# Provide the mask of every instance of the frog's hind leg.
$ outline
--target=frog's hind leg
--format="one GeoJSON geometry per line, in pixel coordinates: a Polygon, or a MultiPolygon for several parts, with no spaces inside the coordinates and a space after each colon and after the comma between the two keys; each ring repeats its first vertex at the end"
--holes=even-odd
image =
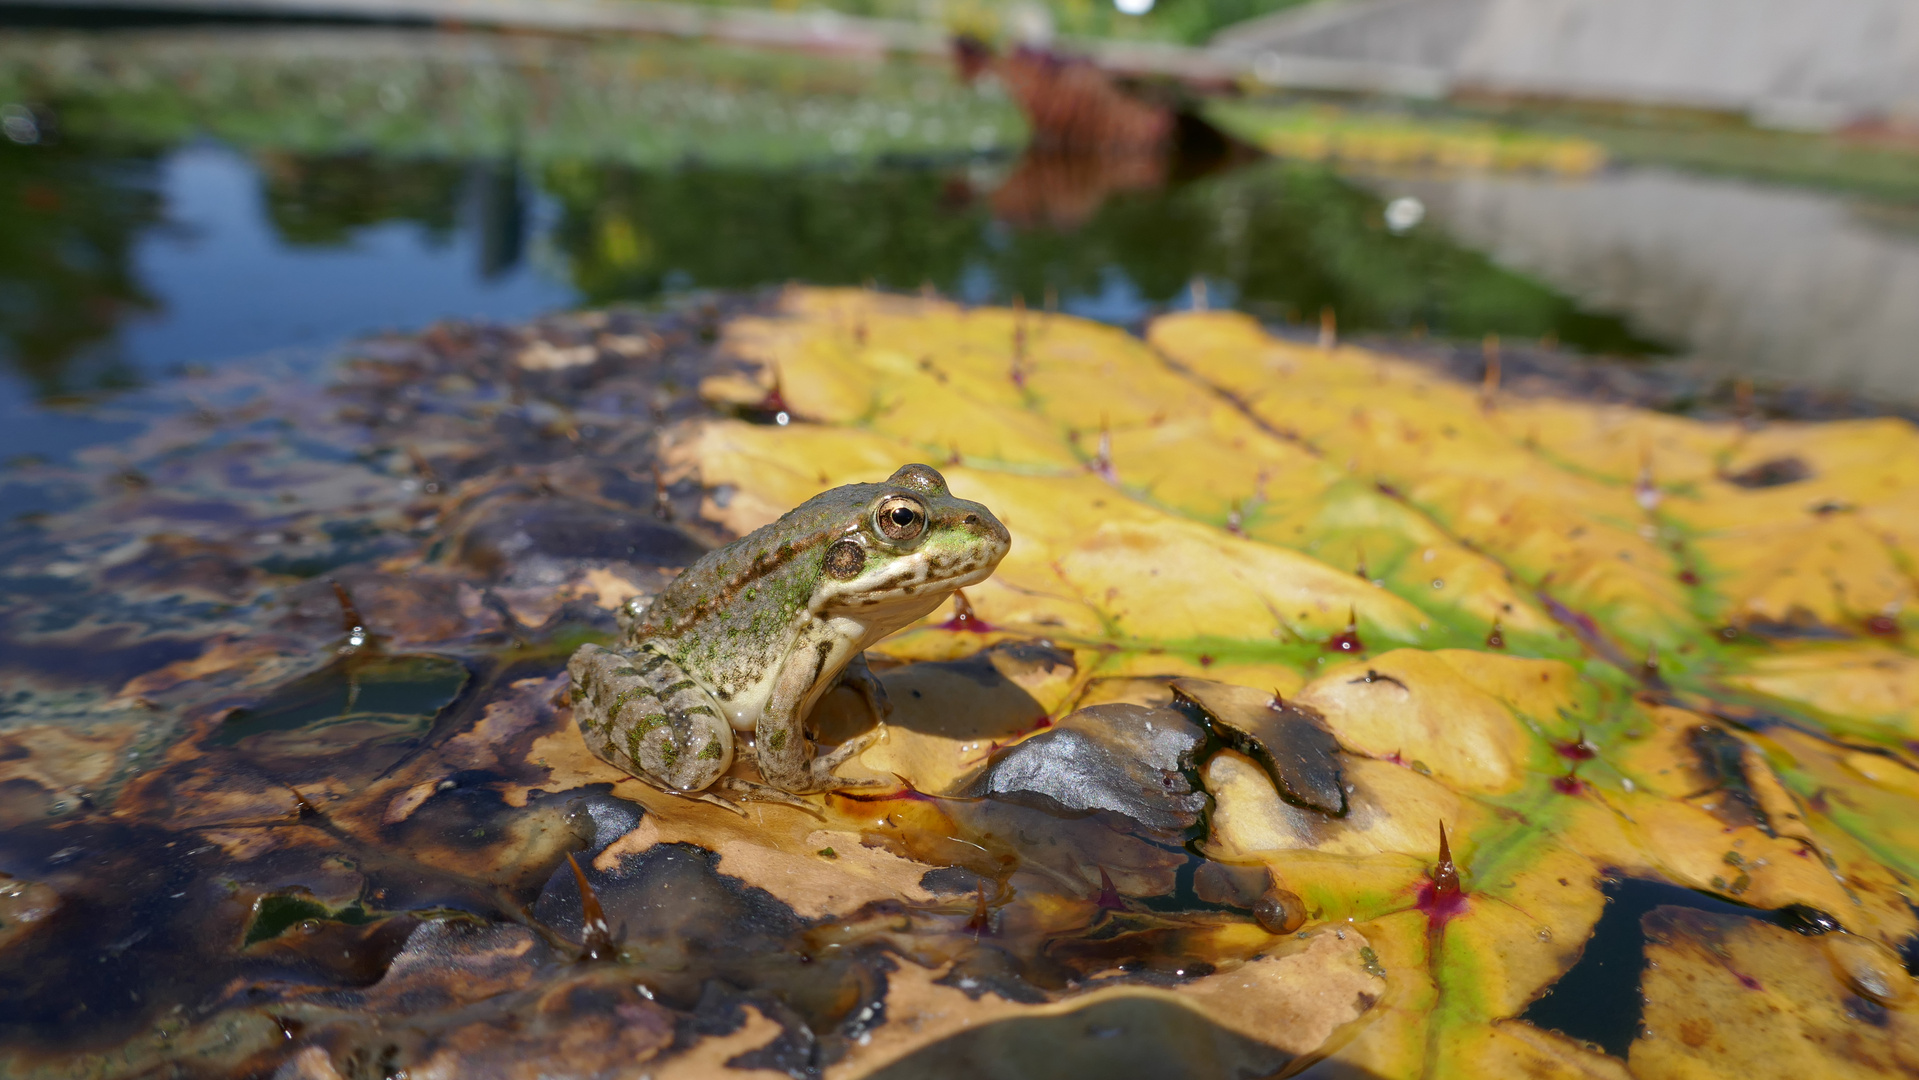
{"type": "Polygon", "coordinates": [[[617,651],[588,644],[576,652],[569,663],[577,719],[587,747],[602,759],[654,785],[695,798],[732,766],[734,736],[716,701],[669,657],[648,651],[617,651]]]}

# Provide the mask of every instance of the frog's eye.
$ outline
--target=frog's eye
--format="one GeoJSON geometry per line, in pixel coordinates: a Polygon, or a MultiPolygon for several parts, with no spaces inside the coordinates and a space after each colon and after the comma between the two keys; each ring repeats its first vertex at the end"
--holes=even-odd
{"type": "Polygon", "coordinates": [[[875,512],[875,522],[882,535],[892,541],[910,541],[917,537],[924,529],[926,517],[923,506],[916,500],[895,495],[883,501],[875,512]]]}

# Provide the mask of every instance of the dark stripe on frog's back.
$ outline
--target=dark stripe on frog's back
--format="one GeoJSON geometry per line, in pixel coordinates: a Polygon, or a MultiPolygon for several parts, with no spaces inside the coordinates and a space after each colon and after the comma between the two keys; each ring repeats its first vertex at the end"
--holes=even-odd
{"type": "Polygon", "coordinates": [[[649,640],[701,674],[711,675],[724,641],[737,666],[765,667],[773,662],[782,632],[795,613],[787,607],[804,608],[817,589],[821,574],[819,551],[843,534],[847,525],[889,485],[863,484],[834,489],[810,499],[776,521],[701,557],[661,593],[633,625],[628,641],[649,640]],[[703,641],[682,646],[692,628],[713,624],[703,641]]]}

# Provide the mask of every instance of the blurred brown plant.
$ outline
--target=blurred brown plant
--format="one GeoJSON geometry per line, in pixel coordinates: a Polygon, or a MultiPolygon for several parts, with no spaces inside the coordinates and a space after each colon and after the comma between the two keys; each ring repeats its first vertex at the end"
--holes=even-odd
{"type": "Polygon", "coordinates": [[[1162,148],[1172,139],[1175,122],[1173,109],[1148,102],[1126,92],[1090,61],[1023,46],[997,64],[998,72],[1033,128],[1033,145],[1048,148],[1137,152],[1162,148]]]}

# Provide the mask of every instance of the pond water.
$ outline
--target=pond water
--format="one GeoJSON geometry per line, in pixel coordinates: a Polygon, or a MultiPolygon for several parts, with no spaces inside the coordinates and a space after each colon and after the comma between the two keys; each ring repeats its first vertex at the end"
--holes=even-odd
{"type": "Polygon", "coordinates": [[[1128,325],[1189,299],[1196,279],[1212,301],[1314,326],[1329,308],[1343,331],[1551,340],[1581,352],[1634,357],[1667,353],[1681,342],[1500,264],[1436,227],[1393,233],[1381,214],[1387,196],[1320,166],[1268,161],[1225,171],[1189,161],[1094,162],[1019,156],[1026,135],[1016,110],[990,81],[966,88],[941,66],[779,57],[661,44],[602,45],[413,31],[177,27],[103,31],[19,30],[0,46],[0,97],[12,102],[13,134],[0,145],[0,187],[15,216],[0,254],[0,355],[5,364],[0,455],[59,454],[114,432],[100,395],[265,352],[308,367],[349,337],[457,318],[510,322],[558,308],[640,301],[687,290],[756,288],[794,280],[934,289],[972,301],[1025,300],[1128,325]]]}
{"type": "Polygon", "coordinates": [[[1896,205],[1656,169],[1616,167],[1594,178],[1355,176],[1299,162],[1093,161],[1025,156],[1021,117],[991,79],[965,87],[940,65],[763,54],[664,43],[599,43],[392,29],[221,26],[19,29],[0,44],[0,99],[10,102],[0,181],[13,217],[0,251],[0,456],[58,454],[116,432],[100,395],[265,352],[308,367],[351,337],[456,318],[509,322],[563,307],[642,301],[685,290],[757,288],[793,280],[935,289],[973,302],[1024,300],[1127,325],[1190,301],[1196,280],[1209,299],[1307,329],[1331,311],[1341,331],[1477,342],[1485,333],[1611,358],[1694,357],[1712,371],[1906,401],[1919,400],[1919,366],[1906,346],[1919,305],[1919,245],[1896,205]],[[1405,194],[1431,206],[1423,226],[1389,229],[1382,207],[1405,194]]]}

